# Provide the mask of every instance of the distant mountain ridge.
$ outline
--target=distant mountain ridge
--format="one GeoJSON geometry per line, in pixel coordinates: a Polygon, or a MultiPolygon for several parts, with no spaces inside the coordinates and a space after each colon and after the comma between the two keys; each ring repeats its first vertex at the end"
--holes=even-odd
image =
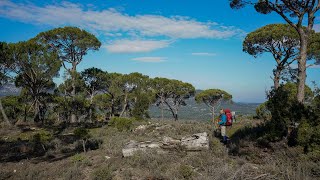
{"type": "MultiPolygon", "coordinates": [[[[203,103],[200,104],[196,103],[194,96],[193,98],[191,98],[186,101],[187,105],[188,106],[183,106],[179,111],[178,115],[180,119],[193,120],[210,120],[212,117],[211,113],[208,106],[207,106],[203,103]]],[[[236,115],[255,115],[256,113],[256,108],[261,104],[259,103],[248,103],[238,102],[235,102],[231,103],[222,103],[220,107],[215,107],[217,108],[216,113],[218,113],[218,110],[222,108],[227,108],[231,110],[236,112],[236,115]]],[[[152,105],[149,110],[150,110],[150,116],[153,118],[161,118],[161,112],[160,108],[159,108],[154,105],[152,105]]],[[[169,111],[165,111],[164,116],[165,119],[170,119],[173,117],[172,116],[169,111]]],[[[198,89],[197,91],[196,89],[196,94],[197,94],[203,91],[198,89]]]]}

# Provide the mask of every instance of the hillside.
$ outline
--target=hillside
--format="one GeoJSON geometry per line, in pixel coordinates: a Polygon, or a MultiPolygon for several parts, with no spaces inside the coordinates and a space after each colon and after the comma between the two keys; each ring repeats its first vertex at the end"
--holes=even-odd
{"type": "Polygon", "coordinates": [[[16,129],[1,129],[0,174],[0,179],[23,179],[27,180],[40,179],[65,179],[76,180],[83,179],[124,180],[128,179],[139,180],[202,179],[206,180],[219,179],[318,179],[318,164],[312,164],[303,154],[301,148],[287,148],[281,143],[258,147],[254,143],[241,138],[238,129],[252,125],[252,120],[241,119],[228,131],[228,135],[235,140],[225,147],[216,137],[212,136],[212,128],[208,122],[190,121],[162,121],[136,122],[128,131],[110,126],[89,129],[91,137],[88,141],[86,153],[82,152],[81,141],[73,138],[74,128],[70,127],[63,130],[63,133],[57,134],[56,128],[35,128],[29,131],[23,131],[16,129]],[[147,142],[159,142],[165,137],[177,139],[206,131],[209,135],[209,149],[200,151],[186,151],[180,148],[168,149],[164,151],[149,150],[137,152],[132,157],[123,157],[122,150],[129,141],[147,142]],[[41,137],[40,142],[36,140],[37,134],[41,137]],[[94,142],[100,142],[97,147],[94,142]],[[10,148],[10,152],[5,150],[10,148]]]}

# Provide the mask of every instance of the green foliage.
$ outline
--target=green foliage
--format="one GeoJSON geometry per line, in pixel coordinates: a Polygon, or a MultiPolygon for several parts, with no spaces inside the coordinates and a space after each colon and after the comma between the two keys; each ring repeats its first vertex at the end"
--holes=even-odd
{"type": "Polygon", "coordinates": [[[76,154],[70,157],[71,161],[71,162],[75,163],[82,162],[86,160],[86,157],[80,154],[76,154]]]}
{"type": "Polygon", "coordinates": [[[309,115],[307,118],[303,118],[298,128],[297,135],[297,143],[302,146],[304,147],[306,152],[319,152],[320,150],[320,107],[320,99],[318,94],[314,99],[310,106],[308,108],[309,115]]]}
{"type": "Polygon", "coordinates": [[[85,87],[85,83],[81,77],[81,74],[76,72],[71,76],[67,74],[63,83],[59,85],[56,91],[64,95],[70,96],[74,95],[72,93],[74,87],[76,92],[82,92],[82,93],[86,90],[85,87]]]}
{"type": "Polygon", "coordinates": [[[232,95],[231,95],[225,91],[218,89],[209,89],[204,91],[203,91],[199,93],[195,96],[195,99],[197,103],[204,103],[210,107],[214,107],[218,102],[225,101],[229,101],[232,99],[232,95]]]}
{"type": "Polygon", "coordinates": [[[106,89],[106,88],[103,81],[104,81],[104,76],[105,72],[104,72],[100,69],[92,67],[92,68],[85,69],[85,70],[81,72],[81,78],[84,82],[85,86],[85,89],[89,96],[90,95],[95,95],[96,92],[102,90],[106,89]]]}
{"type": "Polygon", "coordinates": [[[180,107],[182,106],[186,106],[186,100],[192,97],[195,93],[195,89],[191,84],[183,82],[178,80],[174,80],[165,78],[158,78],[158,77],[153,79],[153,81],[152,85],[156,99],[156,105],[159,107],[163,108],[165,105],[172,114],[174,119],[178,121],[178,112],[180,107]]]}
{"type": "MultiPolygon", "coordinates": [[[[268,52],[276,55],[280,52],[282,52],[283,56],[294,57],[299,46],[299,35],[294,28],[289,25],[285,24],[271,24],[263,27],[255,31],[248,34],[245,39],[243,43],[243,51],[255,57],[263,53],[268,52]]],[[[277,56],[280,58],[282,56],[277,56]]]]}
{"type": "Polygon", "coordinates": [[[313,33],[310,38],[310,42],[308,48],[308,53],[309,59],[315,59],[316,61],[316,63],[320,63],[320,34],[318,31],[317,33],[313,33]]]}
{"type": "Polygon", "coordinates": [[[23,117],[24,109],[22,102],[23,103],[21,98],[23,98],[20,96],[7,96],[1,99],[1,100],[5,110],[6,114],[10,120],[14,122],[18,120],[22,115],[23,117]]]}
{"type": "Polygon", "coordinates": [[[41,130],[41,131],[37,133],[34,135],[32,140],[34,141],[32,142],[41,143],[46,143],[52,140],[53,139],[53,135],[49,132],[44,130],[41,130]]]}
{"type": "Polygon", "coordinates": [[[304,88],[306,80],[306,63],[308,50],[308,46],[310,46],[310,38],[314,32],[313,28],[316,15],[319,10],[319,2],[317,1],[302,0],[290,1],[284,0],[280,1],[276,0],[230,0],[230,6],[235,9],[244,7],[246,5],[253,5],[256,11],[263,14],[268,14],[274,12],[281,16],[290,26],[294,28],[299,35],[300,42],[299,51],[299,58],[297,58],[299,72],[298,70],[299,87],[297,97],[299,103],[304,103],[304,88]],[[308,26],[303,26],[304,24],[308,24],[308,26]]]}
{"type": "Polygon", "coordinates": [[[34,118],[35,121],[41,120],[43,123],[46,110],[46,102],[50,100],[52,96],[47,92],[51,90],[56,86],[54,85],[53,78],[58,76],[61,64],[56,53],[49,51],[49,49],[40,45],[33,41],[29,41],[25,42],[20,42],[16,44],[12,45],[12,52],[11,56],[14,61],[14,65],[12,71],[17,74],[15,79],[15,83],[17,87],[21,87],[25,90],[23,95],[30,97],[31,102],[29,103],[33,104],[34,118]]]}
{"type": "Polygon", "coordinates": [[[0,42],[0,65],[1,63],[0,70],[0,85],[1,85],[7,82],[9,79],[10,66],[12,65],[13,61],[10,55],[11,54],[11,50],[10,45],[4,42],[0,42]]]}
{"type": "Polygon", "coordinates": [[[88,139],[90,136],[89,130],[85,128],[81,127],[77,128],[76,128],[73,133],[74,133],[74,135],[81,139],[88,139]]]}
{"type": "MultiPolygon", "coordinates": [[[[288,83],[281,86],[277,89],[270,91],[268,96],[268,100],[266,104],[267,109],[271,112],[272,117],[270,121],[266,122],[267,131],[266,136],[269,140],[273,141],[280,140],[284,137],[287,136],[292,139],[292,143],[295,144],[295,140],[297,135],[292,132],[292,134],[288,134],[288,128],[291,128],[297,125],[295,124],[303,121],[303,119],[308,119],[312,118],[312,114],[310,110],[305,105],[298,102],[296,98],[297,92],[297,84],[293,83],[288,83]]],[[[312,99],[313,94],[310,88],[306,86],[306,96],[305,94],[306,101],[312,99]]],[[[290,142],[291,145],[291,139],[290,142]]]]}
{"type": "Polygon", "coordinates": [[[152,102],[151,98],[154,96],[144,96],[140,94],[140,95],[137,96],[137,101],[136,101],[134,106],[132,110],[131,111],[133,118],[138,119],[150,118],[148,111],[149,109],[150,103],[152,102]]]}
{"type": "Polygon", "coordinates": [[[50,47],[53,50],[58,52],[60,59],[66,62],[71,63],[73,62],[77,64],[81,62],[83,57],[91,50],[98,50],[101,45],[100,41],[92,34],[80,29],[76,27],[62,27],[64,28],[59,28],[53,29],[39,34],[33,39],[36,41],[50,47]]]}
{"type": "Polygon", "coordinates": [[[248,34],[245,39],[243,43],[243,51],[255,57],[255,58],[262,54],[267,53],[271,54],[277,64],[275,69],[273,71],[274,79],[273,77],[274,83],[274,87],[276,90],[279,86],[281,77],[283,79],[288,78],[285,76],[289,76],[291,71],[294,71],[290,68],[290,64],[294,62],[299,53],[300,41],[299,35],[295,29],[291,26],[286,24],[270,24],[258,29],[255,31],[248,34]]]}
{"type": "Polygon", "coordinates": [[[132,130],[133,126],[133,123],[135,120],[131,118],[124,118],[118,117],[114,117],[110,120],[109,125],[116,128],[120,131],[128,131],[132,130]]]}
{"type": "Polygon", "coordinates": [[[268,104],[266,102],[261,104],[256,108],[256,113],[258,118],[261,119],[266,120],[270,120],[271,118],[271,112],[268,110],[266,105],[268,104]]]}
{"type": "Polygon", "coordinates": [[[312,3],[308,0],[284,1],[286,0],[277,1],[279,0],[229,0],[230,4],[230,7],[234,9],[239,9],[244,7],[247,5],[253,5],[255,9],[258,13],[264,14],[268,14],[272,12],[275,12],[282,16],[286,21],[289,21],[291,17],[292,18],[303,16],[307,13],[314,13],[318,12],[317,3],[312,3]]]}
{"type": "MultiPolygon", "coordinates": [[[[61,63],[70,76],[70,83],[65,83],[65,90],[69,89],[72,97],[72,101],[74,100],[74,98],[78,93],[76,88],[78,81],[82,78],[79,78],[79,73],[77,73],[77,65],[82,61],[84,56],[91,50],[95,51],[99,49],[102,43],[92,34],[80,29],[76,27],[64,27],[62,28],[58,28],[43,32],[37,35],[33,40],[42,45],[49,48],[52,52],[56,52],[59,58],[62,62],[61,63]],[[66,63],[70,63],[72,68],[67,68],[66,63]]],[[[75,113],[74,115],[75,107],[71,113],[71,122],[73,123],[77,121],[75,113]]],[[[85,87],[85,85],[79,85],[81,88],[85,87]]],[[[71,102],[73,103],[77,103],[77,102],[71,102]]],[[[82,81],[83,84],[85,83],[82,81]]]]}

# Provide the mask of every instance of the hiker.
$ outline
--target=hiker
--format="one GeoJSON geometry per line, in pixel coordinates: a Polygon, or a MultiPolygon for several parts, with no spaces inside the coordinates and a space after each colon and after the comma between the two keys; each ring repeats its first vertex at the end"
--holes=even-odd
{"type": "Polygon", "coordinates": [[[222,141],[225,145],[227,142],[226,130],[227,116],[225,114],[224,110],[222,108],[220,111],[220,122],[218,123],[220,126],[221,133],[222,139],[222,141]]]}

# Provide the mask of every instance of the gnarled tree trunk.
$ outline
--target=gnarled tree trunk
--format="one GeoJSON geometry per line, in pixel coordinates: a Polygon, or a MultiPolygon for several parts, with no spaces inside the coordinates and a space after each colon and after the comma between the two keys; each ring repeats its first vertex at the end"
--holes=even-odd
{"type": "Polygon", "coordinates": [[[305,30],[301,30],[299,31],[300,37],[300,58],[298,61],[298,87],[297,100],[301,103],[305,102],[304,101],[305,91],[306,73],[306,67],[307,53],[308,39],[308,35],[303,31],[305,30]]]}
{"type": "MultiPolygon", "coordinates": [[[[75,100],[76,90],[76,79],[75,75],[76,71],[76,65],[74,62],[72,65],[71,75],[72,81],[72,90],[71,94],[73,102],[75,100]]],[[[70,122],[72,123],[76,123],[77,122],[77,118],[75,112],[72,112],[71,114],[71,118],[70,122]]]]}

